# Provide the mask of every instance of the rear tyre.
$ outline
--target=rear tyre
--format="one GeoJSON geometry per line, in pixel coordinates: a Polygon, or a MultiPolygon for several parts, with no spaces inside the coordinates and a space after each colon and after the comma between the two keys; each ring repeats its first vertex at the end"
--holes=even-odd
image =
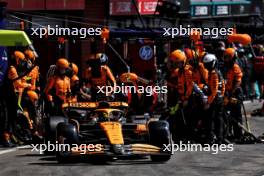
{"type": "MultiPolygon", "coordinates": [[[[47,143],[54,144],[56,143],[56,129],[58,124],[62,122],[68,122],[68,119],[64,118],[66,117],[58,116],[51,116],[47,118],[46,117],[44,124],[44,129],[45,127],[44,132],[45,132],[44,135],[44,141],[47,146],[49,144],[47,143]]],[[[44,153],[47,154],[54,154],[54,152],[45,151],[44,153]]]]}
{"type": "Polygon", "coordinates": [[[164,151],[164,145],[168,145],[171,144],[171,135],[169,129],[169,125],[167,121],[153,121],[148,124],[149,132],[150,145],[151,144],[161,148],[163,153],[162,155],[151,155],[151,160],[154,162],[164,162],[168,161],[171,157],[171,151],[164,151]]]}

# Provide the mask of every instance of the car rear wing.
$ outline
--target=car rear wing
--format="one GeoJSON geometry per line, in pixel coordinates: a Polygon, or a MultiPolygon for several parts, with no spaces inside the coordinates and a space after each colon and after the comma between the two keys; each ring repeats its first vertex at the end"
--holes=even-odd
{"type": "MultiPolygon", "coordinates": [[[[64,103],[62,107],[65,109],[67,108],[82,109],[95,109],[99,107],[100,102],[77,102],[75,103],[64,103]]],[[[124,102],[106,102],[109,104],[110,108],[126,108],[128,107],[128,103],[124,102]]]]}

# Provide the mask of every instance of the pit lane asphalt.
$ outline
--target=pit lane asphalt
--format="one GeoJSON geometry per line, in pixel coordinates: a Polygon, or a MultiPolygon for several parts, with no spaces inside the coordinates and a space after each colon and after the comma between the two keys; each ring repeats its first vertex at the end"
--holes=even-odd
{"type": "MultiPolygon", "coordinates": [[[[151,162],[147,159],[135,160],[123,160],[101,165],[97,165],[89,163],[58,164],[53,156],[46,156],[33,152],[29,148],[9,149],[0,148],[0,176],[36,176],[34,175],[49,176],[76,176],[80,175],[87,176],[93,175],[98,176],[149,176],[173,176],[177,175],[182,176],[209,176],[213,175],[218,176],[264,176],[264,145],[262,144],[234,145],[234,151],[230,152],[219,152],[218,154],[214,155],[208,152],[178,152],[172,156],[171,160],[164,164],[156,164],[151,162]],[[7,151],[6,153],[2,151],[7,151]]],[[[250,123],[252,131],[258,136],[264,132],[264,117],[250,117],[250,123]]],[[[255,101],[254,103],[248,102],[246,104],[246,108],[248,112],[260,106],[259,102],[255,101]]]]}

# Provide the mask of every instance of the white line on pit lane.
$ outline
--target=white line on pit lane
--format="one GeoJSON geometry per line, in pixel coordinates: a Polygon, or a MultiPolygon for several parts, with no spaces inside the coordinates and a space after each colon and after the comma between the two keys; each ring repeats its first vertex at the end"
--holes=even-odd
{"type": "Polygon", "coordinates": [[[0,155],[8,153],[13,152],[17,150],[17,148],[13,148],[9,149],[0,151],[0,155]]]}
{"type": "Polygon", "coordinates": [[[30,145],[24,145],[26,146],[21,146],[17,147],[4,150],[0,150],[0,155],[12,152],[16,151],[20,149],[24,149],[31,148],[30,145]]]}
{"type": "Polygon", "coordinates": [[[25,146],[21,146],[15,147],[18,149],[28,149],[33,147],[29,145],[23,145],[25,146]]]}
{"type": "Polygon", "coordinates": [[[242,102],[245,104],[248,104],[253,102],[249,100],[248,100],[242,102]]]}

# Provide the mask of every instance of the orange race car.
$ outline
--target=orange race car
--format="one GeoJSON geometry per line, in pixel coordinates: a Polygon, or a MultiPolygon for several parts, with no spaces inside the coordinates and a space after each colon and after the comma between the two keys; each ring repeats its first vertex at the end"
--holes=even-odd
{"type": "Polygon", "coordinates": [[[45,139],[47,144],[51,143],[64,146],[63,150],[57,150],[56,155],[58,162],[73,162],[72,158],[76,158],[76,156],[87,159],[93,157],[100,161],[108,161],[108,159],[118,159],[139,156],[150,156],[151,160],[157,162],[164,162],[169,160],[172,152],[165,149],[165,146],[171,146],[171,135],[169,129],[169,124],[165,121],[160,120],[146,116],[134,117],[126,117],[126,113],[128,108],[128,104],[124,102],[83,102],[81,103],[67,103],[63,105],[63,110],[66,117],[50,117],[46,120],[45,139]]]}

